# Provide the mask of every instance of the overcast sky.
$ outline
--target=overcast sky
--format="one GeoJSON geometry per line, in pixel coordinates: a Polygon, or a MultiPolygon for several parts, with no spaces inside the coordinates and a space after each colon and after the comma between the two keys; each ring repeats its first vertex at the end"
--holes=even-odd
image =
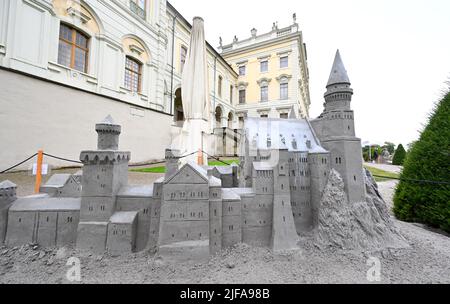
{"type": "Polygon", "coordinates": [[[280,28],[292,24],[292,13],[297,13],[297,20],[303,33],[304,41],[307,45],[312,105],[311,118],[315,118],[321,113],[323,106],[323,96],[336,50],[339,48],[355,93],[352,105],[355,114],[357,135],[364,141],[379,142],[389,141],[405,145],[418,138],[435,101],[439,99],[450,75],[450,0],[444,0],[286,0],[229,0],[225,1],[209,0],[169,0],[187,20],[191,21],[194,16],[204,17],[207,40],[214,46],[218,47],[219,35],[223,38],[224,44],[230,43],[235,34],[240,39],[250,38],[250,29],[254,27],[258,30],[258,34],[269,32],[273,22],[278,21],[280,28]]]}

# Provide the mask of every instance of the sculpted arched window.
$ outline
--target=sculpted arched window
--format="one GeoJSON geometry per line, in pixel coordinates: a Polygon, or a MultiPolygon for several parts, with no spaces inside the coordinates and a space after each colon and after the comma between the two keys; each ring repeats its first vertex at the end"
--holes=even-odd
{"type": "Polygon", "coordinates": [[[85,34],[73,27],[69,25],[65,24],[61,24],[60,29],[59,42],[58,59],[58,63],[64,66],[77,70],[81,72],[87,73],[88,65],[89,43],[89,37],[85,34]]]}

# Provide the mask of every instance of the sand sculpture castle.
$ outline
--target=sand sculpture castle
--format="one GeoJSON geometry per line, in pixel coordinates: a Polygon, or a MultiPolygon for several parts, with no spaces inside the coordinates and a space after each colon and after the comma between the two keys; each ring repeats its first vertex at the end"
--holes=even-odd
{"type": "Polygon", "coordinates": [[[360,140],[355,137],[354,114],[350,107],[353,92],[339,52],[337,52],[325,95],[325,108],[319,118],[310,121],[305,119],[279,119],[247,118],[241,143],[240,164],[224,168],[201,166],[194,163],[188,163],[180,167],[176,151],[166,150],[167,170],[165,176],[148,186],[128,186],[128,165],[131,155],[118,149],[121,127],[109,117],[97,125],[98,145],[97,150],[81,152],[80,159],[83,163],[82,178],[67,176],[55,176],[50,184],[43,187],[43,194],[20,198],[15,197],[15,185],[8,182],[0,183],[0,241],[11,247],[33,242],[43,246],[63,246],[70,245],[95,252],[109,251],[119,253],[142,251],[147,248],[156,248],[162,252],[175,252],[183,248],[211,254],[241,242],[256,246],[269,247],[276,251],[296,249],[300,235],[312,231],[317,225],[320,203],[331,169],[336,170],[342,177],[349,203],[365,201],[365,193],[360,140]]]}

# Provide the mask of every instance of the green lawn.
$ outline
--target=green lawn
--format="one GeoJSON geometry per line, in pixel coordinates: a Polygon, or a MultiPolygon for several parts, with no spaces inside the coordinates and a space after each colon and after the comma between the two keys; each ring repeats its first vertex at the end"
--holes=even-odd
{"type": "MultiPolygon", "coordinates": [[[[389,180],[393,178],[399,178],[399,174],[395,173],[393,173],[378,169],[367,166],[365,166],[373,175],[384,176],[388,177],[386,178],[374,177],[377,182],[379,182],[389,180]]],[[[154,173],[161,174],[165,173],[165,166],[158,166],[160,167],[146,168],[138,169],[134,169],[130,170],[133,172],[148,173],[154,173]]],[[[209,161],[209,166],[224,166],[226,165],[221,162],[217,161],[213,160],[215,161],[209,161]]],[[[239,165],[239,159],[230,159],[228,160],[224,160],[224,162],[231,164],[234,162],[239,165]]]]}
{"type": "Polygon", "coordinates": [[[162,167],[145,168],[139,169],[134,169],[130,170],[131,172],[148,173],[165,173],[165,166],[160,166],[162,167]]]}
{"type": "Polygon", "coordinates": [[[382,176],[386,176],[387,178],[376,177],[374,176],[375,180],[378,182],[386,181],[392,179],[399,178],[399,174],[395,173],[389,172],[375,168],[369,166],[365,166],[372,174],[373,175],[382,176]]]}
{"type": "MultiPolygon", "coordinates": [[[[134,169],[130,170],[133,172],[148,173],[156,173],[160,174],[165,173],[165,166],[161,166],[160,167],[146,168],[138,169],[134,169]]],[[[224,163],[217,161],[209,161],[209,166],[226,166],[224,163]]],[[[224,160],[225,164],[226,163],[232,164],[234,162],[237,164],[239,164],[239,159],[232,159],[230,160],[224,160]]]]}

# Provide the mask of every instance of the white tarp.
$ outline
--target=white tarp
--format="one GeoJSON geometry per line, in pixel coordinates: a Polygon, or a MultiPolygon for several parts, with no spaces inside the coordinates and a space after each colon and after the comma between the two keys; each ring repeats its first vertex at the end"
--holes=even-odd
{"type": "Polygon", "coordinates": [[[209,116],[209,112],[207,72],[206,47],[204,29],[204,23],[203,19],[199,17],[195,17],[193,21],[190,44],[182,74],[182,95],[184,116],[186,120],[197,119],[201,119],[208,120],[209,116]]]}
{"type": "MultiPolygon", "coordinates": [[[[195,17],[193,21],[193,26],[191,32],[191,39],[190,44],[182,74],[182,92],[183,108],[185,119],[182,132],[181,151],[185,153],[190,153],[200,150],[198,149],[206,150],[207,144],[204,139],[208,129],[209,108],[207,68],[206,53],[206,46],[204,30],[204,23],[203,19],[199,17],[195,17]]],[[[193,161],[197,161],[197,155],[192,156],[181,160],[182,163],[193,161]]],[[[207,155],[203,155],[204,164],[207,165],[207,155]]]]}

